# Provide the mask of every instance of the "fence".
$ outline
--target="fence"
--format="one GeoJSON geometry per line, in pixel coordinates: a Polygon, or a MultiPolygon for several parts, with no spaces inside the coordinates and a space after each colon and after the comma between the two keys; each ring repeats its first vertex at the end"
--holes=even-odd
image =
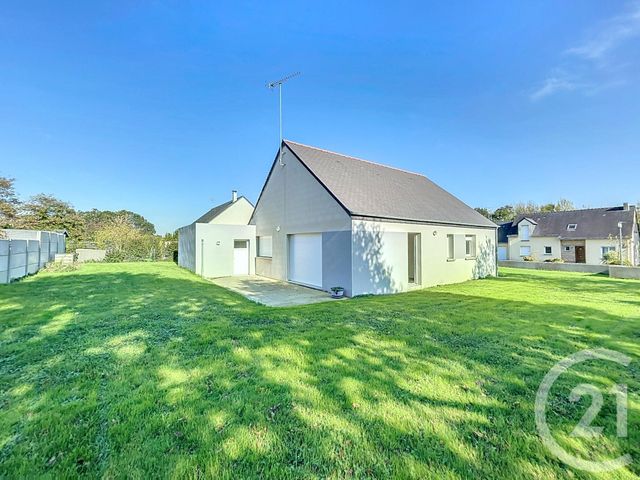
{"type": "Polygon", "coordinates": [[[0,239],[0,284],[9,282],[37,272],[49,262],[53,261],[57,253],[64,253],[66,248],[66,234],[62,233],[27,230],[20,230],[8,229],[3,231],[5,239],[0,239]]]}
{"type": "Polygon", "coordinates": [[[640,279],[640,267],[609,265],[595,265],[564,263],[542,262],[506,261],[500,261],[498,266],[529,269],[542,270],[562,271],[588,273],[601,274],[607,274],[613,278],[640,279]]]}

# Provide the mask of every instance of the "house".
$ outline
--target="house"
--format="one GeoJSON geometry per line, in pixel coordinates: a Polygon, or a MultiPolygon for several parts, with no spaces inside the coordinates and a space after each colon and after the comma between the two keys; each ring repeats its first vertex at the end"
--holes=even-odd
{"type": "Polygon", "coordinates": [[[343,287],[347,295],[394,293],[441,284],[453,283],[494,275],[497,271],[496,246],[496,225],[422,175],[286,140],[281,143],[282,154],[276,156],[252,214],[247,218],[247,209],[237,216],[226,215],[225,224],[211,225],[210,220],[219,218],[218,209],[233,208],[234,203],[217,207],[205,216],[206,223],[199,220],[180,230],[179,264],[205,276],[243,274],[247,272],[236,267],[240,248],[250,256],[248,273],[299,284],[327,291],[334,287],[343,287]],[[225,268],[215,268],[216,262],[224,262],[225,268]],[[237,223],[228,225],[232,216],[237,223]]]}
{"type": "Polygon", "coordinates": [[[539,261],[559,259],[569,263],[602,264],[606,253],[610,251],[618,251],[620,243],[620,230],[622,234],[622,257],[632,265],[637,265],[639,261],[639,240],[636,207],[626,203],[618,207],[575,210],[571,211],[534,213],[518,216],[514,221],[501,224],[498,230],[498,255],[500,260],[520,260],[526,257],[539,261]]]}
{"type": "Polygon", "coordinates": [[[179,265],[205,277],[216,277],[236,275],[248,275],[255,273],[255,226],[248,224],[254,209],[253,205],[243,196],[238,197],[237,193],[234,189],[230,200],[213,208],[189,225],[179,229],[178,260],[179,265]]]}
{"type": "Polygon", "coordinates": [[[285,140],[282,145],[282,161],[275,159],[259,197],[250,223],[256,226],[257,243],[256,274],[327,290],[336,286],[344,287],[347,295],[374,293],[394,293],[438,284],[453,283],[496,274],[496,225],[426,178],[421,175],[285,140]]]}

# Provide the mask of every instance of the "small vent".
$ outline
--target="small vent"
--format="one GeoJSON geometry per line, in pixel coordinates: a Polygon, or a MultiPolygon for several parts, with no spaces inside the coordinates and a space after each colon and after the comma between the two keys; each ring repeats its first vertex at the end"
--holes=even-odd
{"type": "Polygon", "coordinates": [[[577,224],[568,224],[567,226],[567,230],[570,231],[575,231],[577,228],[577,224]]]}

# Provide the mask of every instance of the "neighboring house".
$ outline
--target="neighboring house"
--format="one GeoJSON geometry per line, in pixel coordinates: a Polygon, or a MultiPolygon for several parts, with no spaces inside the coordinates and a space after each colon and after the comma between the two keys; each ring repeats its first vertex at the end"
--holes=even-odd
{"type": "Polygon", "coordinates": [[[255,257],[255,227],[248,224],[253,212],[253,206],[244,196],[238,197],[237,192],[233,190],[231,200],[213,208],[189,225],[179,229],[178,261],[179,265],[205,277],[217,277],[235,275],[246,275],[254,273],[255,257]]]}
{"type": "Polygon", "coordinates": [[[550,212],[521,215],[512,222],[503,223],[498,230],[498,251],[500,260],[520,260],[526,257],[539,261],[558,259],[571,263],[602,264],[606,253],[619,250],[620,222],[622,222],[622,241],[623,247],[622,258],[636,266],[639,260],[639,240],[636,207],[626,203],[620,207],[588,209],[560,212],[550,212]]]}
{"type": "Polygon", "coordinates": [[[236,202],[232,202],[217,207],[197,221],[179,231],[179,264],[206,277],[250,273],[329,291],[333,287],[343,287],[347,295],[392,293],[441,284],[455,283],[497,274],[496,245],[496,225],[443,189],[421,175],[289,141],[282,141],[282,162],[277,154],[250,219],[247,215],[249,203],[240,216],[228,215],[216,225],[201,223],[220,219],[236,202]],[[238,257],[245,266],[247,253],[250,259],[248,271],[238,267],[238,257]],[[236,225],[229,225],[229,218],[236,220],[236,225]]]}
{"type": "Polygon", "coordinates": [[[345,288],[347,295],[391,293],[440,284],[454,283],[496,274],[496,225],[446,191],[421,175],[289,141],[283,141],[283,163],[275,159],[259,198],[250,223],[256,227],[257,243],[256,274],[326,290],[338,286],[345,288]]]}

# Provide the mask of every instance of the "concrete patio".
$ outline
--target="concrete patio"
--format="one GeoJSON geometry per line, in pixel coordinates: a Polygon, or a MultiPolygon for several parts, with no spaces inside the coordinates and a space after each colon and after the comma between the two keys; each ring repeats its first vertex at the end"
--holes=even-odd
{"type": "Polygon", "coordinates": [[[332,299],[329,293],[314,289],[290,283],[275,280],[264,277],[256,276],[232,276],[209,279],[212,283],[240,294],[249,299],[258,303],[268,306],[276,307],[301,305],[331,301],[336,301],[336,299],[332,299]]]}

